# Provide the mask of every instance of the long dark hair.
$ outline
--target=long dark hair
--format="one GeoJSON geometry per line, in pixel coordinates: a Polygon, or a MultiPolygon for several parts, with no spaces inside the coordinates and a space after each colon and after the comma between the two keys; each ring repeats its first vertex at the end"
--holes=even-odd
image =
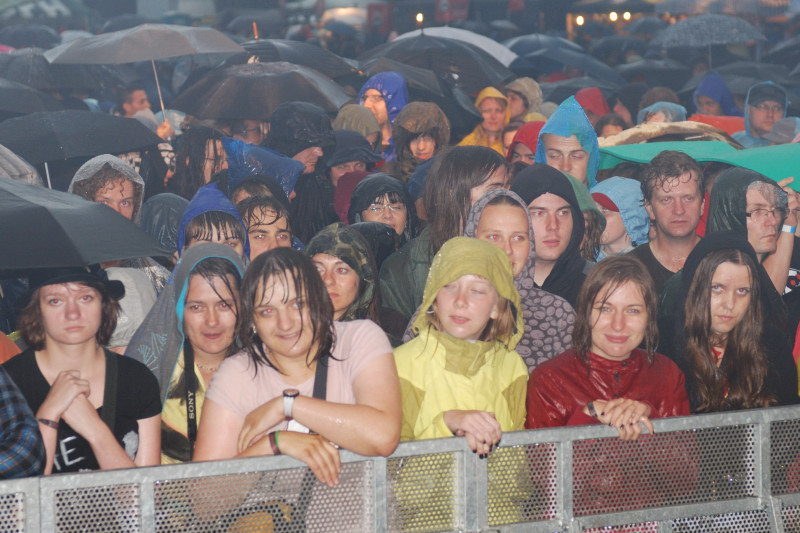
{"type": "Polygon", "coordinates": [[[687,357],[696,385],[699,403],[695,411],[706,412],[763,407],[777,403],[765,386],[768,366],[765,354],[760,344],[763,331],[764,317],[760,279],[757,267],[750,256],[738,249],[730,248],[712,251],[700,261],[690,286],[684,306],[685,326],[687,341],[687,357]],[[719,266],[726,262],[747,267],[751,281],[750,304],[743,318],[724,339],[715,339],[711,329],[710,299],[713,276],[719,266]],[[718,368],[711,355],[715,342],[725,340],[724,363],[718,368]],[[725,387],[729,389],[726,397],[725,387]]]}
{"type": "MultiPolygon", "coordinates": [[[[301,253],[290,248],[277,248],[259,255],[249,266],[243,279],[240,293],[241,309],[241,318],[238,323],[238,333],[243,346],[254,363],[256,373],[260,365],[265,365],[278,370],[268,357],[268,351],[259,337],[253,323],[253,318],[256,306],[262,301],[270,296],[266,293],[269,280],[281,283],[286,288],[293,286],[297,295],[308,309],[313,332],[311,345],[317,344],[316,353],[307,352],[306,360],[309,365],[333,349],[335,338],[333,327],[333,306],[320,276],[310,258],[301,253]]],[[[302,328],[310,326],[302,323],[302,328]]]]}
{"type": "Polygon", "coordinates": [[[580,357],[588,364],[592,343],[592,329],[594,325],[591,318],[596,299],[603,298],[602,303],[615,291],[626,282],[632,282],[636,284],[644,298],[647,321],[643,342],[649,360],[652,364],[658,342],[657,309],[657,298],[654,283],[649,273],[639,260],[629,255],[620,255],[603,259],[589,271],[578,296],[575,308],[576,316],[573,334],[573,345],[580,357]]]}
{"type": "Polygon", "coordinates": [[[185,130],[175,151],[175,172],[168,182],[168,190],[185,198],[191,200],[199,188],[205,185],[204,168],[207,156],[206,151],[207,143],[210,139],[215,168],[219,161],[227,157],[224,149],[219,150],[216,141],[222,138],[223,134],[217,130],[204,126],[193,126],[185,130]]]}
{"type": "Polygon", "coordinates": [[[430,233],[430,251],[433,256],[447,240],[462,234],[471,207],[470,190],[482,184],[498,169],[503,169],[507,176],[507,181],[510,176],[508,162],[498,153],[492,149],[480,146],[457,146],[443,149],[436,155],[427,179],[423,200],[429,223],[430,233]]]}

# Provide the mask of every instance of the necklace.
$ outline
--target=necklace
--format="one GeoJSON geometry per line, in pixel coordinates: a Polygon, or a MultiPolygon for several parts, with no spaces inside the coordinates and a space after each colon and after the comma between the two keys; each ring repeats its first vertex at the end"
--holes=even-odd
{"type": "Polygon", "coordinates": [[[218,369],[218,367],[211,367],[202,365],[198,363],[195,363],[199,369],[204,370],[210,372],[216,372],[218,369]]]}

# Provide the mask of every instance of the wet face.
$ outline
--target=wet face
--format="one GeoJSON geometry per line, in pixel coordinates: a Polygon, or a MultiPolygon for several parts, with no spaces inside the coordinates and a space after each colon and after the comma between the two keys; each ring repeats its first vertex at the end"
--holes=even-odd
{"type": "Polygon", "coordinates": [[[571,238],[573,227],[573,220],[571,208],[568,202],[559,196],[550,193],[546,193],[534,199],[529,205],[528,208],[532,218],[537,264],[554,264],[567,248],[571,238]]]}
{"type": "Polygon", "coordinates": [[[781,103],[774,100],[766,100],[756,105],[748,105],[748,116],[751,135],[758,138],[771,131],[775,123],[782,118],[784,109],[781,103]]]}
{"type": "Polygon", "coordinates": [[[527,165],[532,165],[535,161],[535,152],[526,145],[522,143],[518,142],[514,147],[512,151],[512,157],[511,162],[514,163],[519,161],[524,163],[527,165]]]}
{"type": "Polygon", "coordinates": [[[391,202],[387,194],[371,203],[369,207],[361,212],[361,217],[364,222],[378,222],[386,224],[392,227],[399,236],[404,233],[407,221],[407,210],[405,204],[401,201],[391,202]]]}
{"type": "Polygon", "coordinates": [[[292,159],[303,163],[305,167],[303,173],[308,174],[314,172],[317,162],[323,155],[322,147],[314,146],[305,149],[293,156],[292,159]]]}
{"type": "Polygon", "coordinates": [[[648,317],[644,298],[638,285],[632,281],[626,281],[609,294],[609,284],[602,288],[593,302],[591,316],[591,351],[597,355],[606,359],[617,361],[623,361],[629,358],[632,351],[641,344],[645,334],[648,317]]]}
{"type": "Polygon", "coordinates": [[[184,249],[185,250],[197,244],[205,242],[223,244],[232,248],[240,256],[244,257],[244,243],[239,238],[235,237],[235,233],[232,228],[225,228],[225,231],[221,232],[215,228],[213,235],[210,239],[203,238],[199,239],[192,239],[185,244],[184,249]]]}
{"type": "Polygon", "coordinates": [[[297,294],[291,273],[286,272],[286,280],[273,276],[259,283],[256,293],[256,301],[254,306],[253,323],[259,337],[266,347],[268,356],[273,363],[280,367],[288,360],[302,358],[304,361],[313,350],[313,330],[310,314],[304,296],[297,294]]]}
{"type": "Polygon", "coordinates": [[[527,107],[524,100],[520,94],[510,90],[506,92],[506,96],[508,100],[509,112],[511,117],[518,117],[522,115],[527,111],[527,107]]]}
{"type": "Polygon", "coordinates": [[[205,161],[203,167],[204,179],[204,183],[208,184],[214,174],[228,168],[227,157],[221,140],[217,139],[210,139],[206,141],[205,161]]]}
{"type": "Polygon", "coordinates": [[[714,334],[724,339],[743,319],[749,307],[751,299],[752,281],[748,267],[744,265],[735,264],[730,262],[724,262],[719,265],[713,274],[710,295],[711,330],[714,334]]]}
{"type": "Polygon", "coordinates": [[[376,120],[381,127],[389,123],[388,113],[385,100],[382,94],[377,89],[366,89],[362,98],[362,105],[372,112],[376,120]]]}
{"type": "Polygon", "coordinates": [[[724,114],[721,107],[717,101],[705,95],[697,95],[696,101],[699,113],[707,115],[720,116],[724,114]]]}
{"type": "Polygon", "coordinates": [[[507,154],[511,147],[514,138],[518,130],[513,130],[509,131],[505,131],[503,135],[503,154],[507,154]]]}
{"type": "Polygon", "coordinates": [[[480,104],[478,108],[483,118],[482,127],[485,131],[492,133],[499,133],[505,125],[506,111],[506,102],[496,98],[486,98],[480,104]]]}
{"type": "Polygon", "coordinates": [[[324,283],[334,308],[334,320],[340,319],[349,307],[357,299],[360,282],[357,272],[346,263],[338,257],[327,254],[316,254],[311,258],[324,283]]]}
{"type": "Polygon", "coordinates": [[[622,127],[616,124],[606,124],[602,129],[600,133],[599,137],[608,137],[614,135],[623,131],[622,127]]]}
{"type": "Polygon", "coordinates": [[[546,161],[548,165],[571,175],[580,181],[587,186],[587,171],[589,160],[589,154],[583,148],[575,135],[568,137],[564,137],[552,134],[543,134],[543,145],[546,157],[546,161]]]}
{"type": "Polygon", "coordinates": [[[645,206],[651,220],[655,220],[655,225],[659,234],[671,238],[681,239],[694,235],[702,213],[704,201],[696,176],[688,173],[678,177],[666,179],[661,185],[654,188],[650,202],[645,199],[645,206]]]}
{"type": "Polygon", "coordinates": [[[745,211],[750,214],[746,218],[747,237],[757,254],[767,254],[775,252],[777,248],[777,240],[779,236],[779,226],[783,221],[784,213],[777,209],[778,206],[766,199],[760,191],[753,189],[748,189],[746,195],[746,207],[745,211]]]}
{"type": "Polygon", "coordinates": [[[498,296],[496,291],[489,281],[477,275],[464,275],[439,290],[433,305],[433,309],[443,331],[452,337],[463,340],[477,340],[485,328],[490,318],[495,319],[498,315],[498,296]]]}
{"type": "Polygon", "coordinates": [[[483,210],[476,231],[476,238],[492,243],[505,251],[511,261],[514,278],[522,272],[530,252],[530,240],[527,214],[521,206],[505,205],[488,205],[483,210]]]}
{"type": "Polygon", "coordinates": [[[135,202],[135,191],[133,183],[125,178],[120,178],[109,182],[102,188],[95,192],[94,201],[98,203],[102,203],[108,206],[128,219],[132,221],[135,202]]]}
{"type": "Polygon", "coordinates": [[[282,216],[278,217],[278,213],[272,209],[266,208],[259,208],[254,212],[252,217],[245,221],[248,228],[248,236],[250,247],[250,260],[252,261],[261,254],[270,250],[281,247],[291,247],[291,235],[286,217],[282,216]]]}
{"type": "Polygon", "coordinates": [[[211,282],[200,275],[192,275],[189,280],[184,307],[183,329],[185,334],[196,354],[203,358],[220,359],[224,358],[234,341],[236,321],[236,296],[229,290],[228,286],[236,287],[233,279],[229,277],[227,281],[219,277],[211,278],[211,282]]]}
{"type": "Polygon", "coordinates": [[[122,104],[123,109],[126,117],[131,117],[139,111],[152,108],[151,106],[146,93],[144,90],[136,90],[131,93],[129,101],[122,104]]]}
{"type": "Polygon", "coordinates": [[[436,149],[436,140],[430,135],[424,134],[416,137],[409,142],[409,147],[415,159],[422,161],[430,159],[433,155],[436,149]]]}
{"type": "Polygon", "coordinates": [[[95,342],[97,332],[100,327],[102,318],[102,296],[97,290],[81,283],[70,282],[61,284],[47,285],[39,289],[39,300],[47,347],[51,348],[56,345],[69,346],[95,342]]]}
{"type": "Polygon", "coordinates": [[[491,174],[487,178],[484,182],[477,186],[473,187],[470,191],[470,201],[472,206],[483,195],[491,190],[509,187],[508,180],[508,175],[504,166],[497,169],[491,174]]]}
{"type": "Polygon", "coordinates": [[[361,171],[366,171],[367,164],[362,161],[354,161],[356,160],[335,165],[330,168],[330,176],[331,182],[334,187],[338,186],[338,182],[341,177],[348,172],[361,171]]]}

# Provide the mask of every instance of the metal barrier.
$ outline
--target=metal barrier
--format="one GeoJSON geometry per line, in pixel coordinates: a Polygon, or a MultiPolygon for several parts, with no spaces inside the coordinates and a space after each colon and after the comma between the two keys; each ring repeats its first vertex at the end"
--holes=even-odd
{"type": "Polygon", "coordinates": [[[287,457],[248,459],[44,477],[0,482],[0,531],[129,532],[164,532],[273,531],[277,532],[488,531],[762,532],[800,531],[800,406],[657,420],[655,434],[631,443],[620,441],[612,429],[599,425],[511,433],[504,435],[501,447],[484,460],[471,452],[462,438],[403,443],[390,458],[366,458],[342,451],[341,483],[333,489],[320,485],[299,462],[287,457]]]}

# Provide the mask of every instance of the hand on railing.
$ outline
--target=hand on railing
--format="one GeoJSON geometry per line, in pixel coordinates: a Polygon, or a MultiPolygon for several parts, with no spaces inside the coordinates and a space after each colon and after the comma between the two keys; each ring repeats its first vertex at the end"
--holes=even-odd
{"type": "Polygon", "coordinates": [[[451,410],[444,413],[443,420],[454,435],[466,437],[469,447],[483,456],[487,455],[500,440],[502,433],[501,427],[494,414],[490,412],[471,410],[451,410]]]}
{"type": "Polygon", "coordinates": [[[588,403],[583,412],[596,418],[601,422],[617,429],[622,440],[637,440],[642,432],[641,424],[645,426],[650,434],[654,433],[653,425],[649,418],[651,407],[645,403],[625,398],[619,398],[608,401],[604,400],[596,400],[591,402],[593,409],[590,408],[588,403]]]}

